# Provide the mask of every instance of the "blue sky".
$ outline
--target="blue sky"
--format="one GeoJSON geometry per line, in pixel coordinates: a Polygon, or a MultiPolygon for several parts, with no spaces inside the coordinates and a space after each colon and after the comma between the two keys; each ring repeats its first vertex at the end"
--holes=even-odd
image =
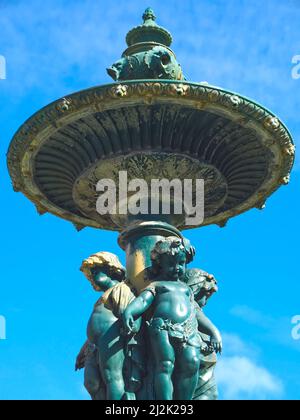
{"type": "MultiPolygon", "coordinates": [[[[26,118],[46,104],[69,93],[92,86],[111,82],[104,69],[119,58],[125,47],[125,33],[139,23],[145,6],[153,6],[160,22],[174,34],[173,47],[190,81],[206,81],[255,99],[276,113],[289,127],[298,146],[300,137],[299,113],[300,105],[300,81],[292,78],[292,58],[300,53],[300,2],[296,0],[250,0],[206,0],[130,1],[106,2],[99,0],[0,0],[0,54],[7,59],[7,80],[0,80],[0,105],[1,253],[0,317],[5,316],[7,325],[7,340],[0,340],[0,399],[88,399],[82,385],[82,373],[74,373],[74,359],[85,339],[86,324],[97,296],[79,271],[82,259],[99,250],[115,252],[124,258],[116,243],[117,234],[87,229],[78,234],[71,224],[50,215],[38,216],[33,205],[20,194],[13,193],[6,167],[6,151],[13,134],[26,118]]],[[[291,339],[292,317],[300,314],[299,241],[300,228],[299,215],[300,163],[297,159],[290,186],[281,189],[269,200],[265,212],[254,210],[231,221],[225,229],[210,227],[195,230],[187,234],[197,247],[198,253],[194,266],[213,272],[219,280],[220,290],[208,306],[207,313],[223,331],[225,349],[218,368],[221,398],[284,399],[300,399],[300,342],[291,339]]]]}

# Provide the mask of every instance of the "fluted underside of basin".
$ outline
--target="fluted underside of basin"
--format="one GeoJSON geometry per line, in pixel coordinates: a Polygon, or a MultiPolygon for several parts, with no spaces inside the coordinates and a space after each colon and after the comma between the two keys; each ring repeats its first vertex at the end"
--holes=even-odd
{"type": "Polygon", "coordinates": [[[79,176],[89,167],[100,160],[143,151],[182,153],[217,168],[227,180],[228,190],[227,198],[224,205],[216,211],[216,214],[229,210],[238,205],[251,196],[262,184],[267,176],[271,156],[269,150],[263,146],[253,130],[244,128],[229,120],[211,113],[178,106],[157,105],[155,106],[135,106],[98,113],[81,119],[56,132],[40,150],[35,159],[35,180],[41,191],[55,204],[79,215],[77,207],[73,199],[73,186],[79,176]]]}
{"type": "MultiPolygon", "coordinates": [[[[18,133],[9,153],[9,165],[16,188],[22,191],[37,204],[40,211],[49,211],[82,226],[88,225],[105,229],[121,230],[124,226],[117,226],[109,216],[94,217],[77,200],[74,191],[78,183],[88,180],[92,183],[93,179],[90,175],[96,167],[101,168],[102,162],[120,162],[120,157],[130,157],[160,153],[166,157],[174,155],[191,160],[191,167],[195,163],[200,174],[208,168],[207,177],[215,176],[217,181],[208,188],[221,188],[225,199],[211,196],[210,208],[206,212],[205,224],[217,223],[222,225],[228,219],[253,207],[261,207],[268,196],[285,182],[293,163],[294,153],[292,141],[284,126],[267,111],[241,97],[207,86],[162,82],[150,83],[133,82],[125,84],[107,86],[79,93],[51,105],[31,119],[25,128],[26,134],[21,141],[22,131],[18,133]],[[27,149],[23,147],[27,141],[27,149]]],[[[96,184],[90,186],[88,201],[90,206],[96,205],[96,184]]],[[[144,168],[140,167],[140,177],[144,177],[144,168]]],[[[160,175],[164,177],[163,169],[160,175]]]]}

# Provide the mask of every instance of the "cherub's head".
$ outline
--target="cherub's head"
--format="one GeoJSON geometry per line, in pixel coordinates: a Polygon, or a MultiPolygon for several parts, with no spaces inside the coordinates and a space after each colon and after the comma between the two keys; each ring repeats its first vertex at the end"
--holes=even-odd
{"type": "Polygon", "coordinates": [[[195,248],[187,238],[183,238],[183,243],[185,247],[186,251],[187,259],[187,264],[191,263],[193,261],[196,254],[196,250],[195,248]]]}
{"type": "Polygon", "coordinates": [[[101,272],[108,276],[113,280],[120,281],[125,280],[126,272],[120,261],[117,256],[111,253],[107,252],[100,252],[90,256],[90,257],[83,261],[82,265],[80,269],[91,283],[93,287],[96,291],[100,291],[100,289],[95,282],[95,276],[101,272]]]}
{"type": "Polygon", "coordinates": [[[196,301],[201,307],[204,307],[211,296],[218,291],[217,281],[214,276],[207,273],[201,270],[197,269],[188,269],[185,276],[185,281],[192,290],[196,301]]]}
{"type": "Polygon", "coordinates": [[[188,255],[187,250],[183,242],[183,240],[177,237],[171,237],[163,239],[157,242],[154,248],[151,253],[152,269],[155,275],[159,275],[163,276],[167,280],[172,280],[174,281],[184,277],[186,271],[186,267],[188,260],[188,255]]]}

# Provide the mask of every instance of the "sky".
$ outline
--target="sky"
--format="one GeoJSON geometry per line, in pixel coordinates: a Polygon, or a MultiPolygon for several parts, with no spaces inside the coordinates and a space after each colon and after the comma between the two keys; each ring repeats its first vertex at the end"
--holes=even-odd
{"type": "MultiPolygon", "coordinates": [[[[1,194],[0,219],[1,227],[0,262],[0,399],[84,400],[89,398],[83,386],[83,373],[74,373],[75,358],[86,338],[86,325],[97,296],[79,270],[82,260],[91,254],[103,250],[117,253],[124,263],[124,254],[118,247],[116,233],[87,229],[78,233],[70,223],[50,215],[38,216],[34,206],[22,195],[13,192],[6,166],[6,152],[11,139],[20,125],[37,110],[54,100],[76,91],[111,82],[105,69],[120,57],[125,48],[125,36],[128,30],[140,23],[143,10],[149,6],[154,8],[160,24],[170,30],[174,37],[173,47],[188,79],[197,82],[205,81],[252,98],[271,110],[287,124],[298,146],[300,139],[300,78],[295,78],[293,58],[300,54],[300,0],[294,0],[206,0],[130,1],[106,2],[99,0],[0,0],[0,54],[6,61],[6,80],[0,80],[0,182],[1,194]]],[[[300,341],[293,332],[292,319],[300,314],[299,241],[300,228],[299,215],[300,161],[297,157],[289,186],[281,188],[268,202],[265,211],[253,210],[230,221],[225,230],[212,226],[187,232],[186,236],[196,245],[198,253],[193,265],[213,273],[219,281],[220,292],[209,303],[206,313],[222,331],[224,342],[224,353],[219,359],[217,374],[221,399],[300,399],[300,341]]]]}

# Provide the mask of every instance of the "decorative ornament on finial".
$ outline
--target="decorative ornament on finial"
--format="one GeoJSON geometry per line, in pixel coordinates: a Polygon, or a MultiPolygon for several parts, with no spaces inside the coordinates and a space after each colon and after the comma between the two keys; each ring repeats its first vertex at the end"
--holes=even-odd
{"type": "Polygon", "coordinates": [[[143,19],[145,23],[147,20],[151,20],[155,21],[156,20],[156,16],[152,8],[150,7],[148,7],[145,11],[143,15],[143,19]]]}

